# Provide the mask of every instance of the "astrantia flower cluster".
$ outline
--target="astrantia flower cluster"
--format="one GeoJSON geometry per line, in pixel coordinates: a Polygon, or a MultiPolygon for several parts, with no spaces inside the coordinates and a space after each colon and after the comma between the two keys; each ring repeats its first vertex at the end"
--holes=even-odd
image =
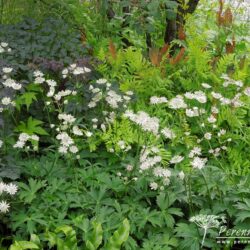
{"type": "MultiPolygon", "coordinates": [[[[164,185],[169,185],[170,181],[171,171],[168,169],[161,166],[162,157],[160,155],[160,150],[156,147],[148,147],[144,146],[141,151],[140,156],[140,164],[139,166],[140,172],[148,171],[152,171],[153,176],[156,178],[160,178],[162,181],[164,185]]],[[[158,183],[154,182],[150,184],[151,189],[156,190],[158,187],[158,183]]]]}
{"type": "Polygon", "coordinates": [[[160,156],[156,154],[160,151],[156,148],[157,149],[153,148],[154,149],[150,148],[144,147],[143,148],[140,155],[140,170],[145,171],[143,170],[147,170],[160,163],[162,159],[161,156],[160,156]]]}
{"type": "Polygon", "coordinates": [[[76,76],[85,74],[91,72],[91,69],[90,69],[86,67],[81,67],[76,65],[78,64],[71,64],[70,66],[64,69],[63,68],[62,74],[63,78],[67,78],[68,76],[68,75],[72,74],[76,76]]]}
{"type": "Polygon", "coordinates": [[[187,105],[184,100],[183,96],[179,95],[175,96],[177,97],[171,99],[168,104],[169,108],[174,109],[183,109],[187,108],[187,105]]]}
{"type": "Polygon", "coordinates": [[[73,139],[69,136],[67,132],[63,132],[59,133],[56,137],[56,139],[60,141],[60,146],[58,151],[63,154],[65,154],[69,152],[70,152],[74,154],[78,152],[78,149],[76,145],[74,145],[74,143],[73,139]]]}
{"type": "MultiPolygon", "coordinates": [[[[17,192],[18,188],[15,184],[11,183],[7,184],[1,181],[0,184],[0,196],[5,195],[5,196],[7,195],[14,196],[17,192]]],[[[9,211],[10,206],[8,202],[4,200],[0,201],[0,213],[5,213],[9,211]]]]}
{"type": "Polygon", "coordinates": [[[183,95],[188,99],[192,100],[196,100],[200,103],[204,103],[203,104],[207,102],[207,98],[205,93],[202,91],[195,91],[194,93],[188,92],[183,95]]]}
{"type": "Polygon", "coordinates": [[[38,70],[34,72],[33,75],[35,77],[34,82],[36,84],[41,84],[45,82],[44,74],[40,71],[38,70]]]}
{"type": "Polygon", "coordinates": [[[168,102],[167,98],[163,97],[152,96],[150,99],[150,104],[154,105],[157,104],[167,103],[168,102]]]}
{"type": "Polygon", "coordinates": [[[176,136],[174,132],[170,128],[166,127],[162,129],[161,132],[161,133],[165,138],[170,139],[174,139],[176,136]]]}
{"type": "MultiPolygon", "coordinates": [[[[18,141],[12,146],[15,148],[19,148],[21,149],[25,147],[26,143],[30,140],[32,141],[32,140],[37,142],[39,141],[39,137],[36,135],[29,135],[26,133],[21,133],[18,138],[18,141]]],[[[34,147],[34,150],[37,150],[37,147],[34,147]]]]}
{"type": "Polygon", "coordinates": [[[144,131],[152,132],[153,134],[157,135],[159,130],[159,119],[156,117],[150,117],[147,113],[143,111],[139,111],[138,113],[134,113],[133,111],[129,110],[127,110],[123,116],[129,119],[133,122],[140,126],[144,131]]]}
{"type": "Polygon", "coordinates": [[[131,95],[133,95],[133,92],[129,91],[128,92],[124,94],[118,93],[119,92],[111,88],[111,83],[110,83],[105,79],[100,79],[96,81],[97,87],[93,87],[95,86],[90,84],[89,89],[93,96],[92,97],[88,105],[89,108],[93,108],[97,106],[97,105],[101,100],[105,100],[109,107],[113,109],[124,108],[126,108],[128,103],[131,99],[131,95]]]}

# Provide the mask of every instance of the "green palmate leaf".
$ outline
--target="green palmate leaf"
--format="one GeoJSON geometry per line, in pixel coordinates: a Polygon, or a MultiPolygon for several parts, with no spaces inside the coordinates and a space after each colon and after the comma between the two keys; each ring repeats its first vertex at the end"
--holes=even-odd
{"type": "Polygon", "coordinates": [[[40,126],[39,125],[43,124],[43,122],[39,120],[35,119],[31,117],[29,117],[27,123],[21,122],[20,123],[15,130],[15,131],[19,132],[23,132],[31,135],[33,134],[44,135],[48,135],[48,133],[40,126]]]}
{"type": "Polygon", "coordinates": [[[30,84],[25,87],[28,92],[43,92],[43,90],[41,86],[42,85],[32,83],[30,84]]]}
{"type": "Polygon", "coordinates": [[[37,99],[36,97],[37,93],[33,92],[27,92],[23,94],[17,98],[15,102],[16,104],[16,108],[20,111],[22,105],[25,105],[28,111],[29,109],[29,108],[33,101],[36,101],[37,99]]]}
{"type": "Polygon", "coordinates": [[[125,219],[122,224],[117,231],[114,232],[113,236],[109,239],[106,247],[104,248],[107,250],[120,250],[122,244],[128,239],[130,227],[129,221],[126,219],[125,219]]]}
{"type": "Polygon", "coordinates": [[[15,243],[11,245],[10,250],[18,250],[33,249],[39,249],[39,246],[36,244],[32,242],[28,241],[15,241],[15,243]]]}
{"type": "Polygon", "coordinates": [[[65,235],[66,236],[64,240],[63,241],[63,248],[61,249],[68,250],[76,250],[78,249],[77,244],[76,232],[75,231],[72,227],[66,225],[58,227],[55,231],[56,233],[63,232],[65,235]]]}
{"type": "Polygon", "coordinates": [[[46,181],[35,180],[33,179],[29,179],[29,184],[27,185],[24,183],[20,183],[19,186],[21,189],[20,197],[24,202],[29,204],[30,202],[31,204],[32,200],[36,198],[36,194],[38,191],[40,189],[46,186],[46,181]]]}
{"type": "Polygon", "coordinates": [[[96,222],[97,221],[93,221],[92,223],[93,229],[92,233],[88,240],[86,242],[86,246],[88,250],[96,250],[100,246],[102,242],[102,238],[103,232],[101,224],[96,222]]]}

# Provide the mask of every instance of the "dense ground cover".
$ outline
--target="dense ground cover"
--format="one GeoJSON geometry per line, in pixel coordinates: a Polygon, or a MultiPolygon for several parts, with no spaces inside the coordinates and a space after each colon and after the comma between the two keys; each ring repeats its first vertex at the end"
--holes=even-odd
{"type": "Polygon", "coordinates": [[[249,249],[250,240],[250,157],[250,107],[249,26],[247,8],[247,1],[232,4],[214,0],[209,4],[205,1],[79,1],[75,0],[53,1],[29,1],[1,1],[0,50],[0,228],[1,249],[50,249],[67,250],[84,249],[88,250],[103,249],[107,250],[124,249],[128,250],[191,249],[249,249]]]}

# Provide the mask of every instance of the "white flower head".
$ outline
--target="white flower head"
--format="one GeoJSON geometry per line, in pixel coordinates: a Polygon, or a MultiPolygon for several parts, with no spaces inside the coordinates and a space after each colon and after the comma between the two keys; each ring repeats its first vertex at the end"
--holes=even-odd
{"type": "Polygon", "coordinates": [[[153,104],[158,104],[167,103],[168,102],[167,98],[163,97],[152,96],[150,99],[150,104],[155,105],[153,104]]]}
{"type": "Polygon", "coordinates": [[[184,108],[183,109],[187,108],[187,104],[184,101],[183,97],[181,95],[177,95],[176,97],[171,99],[168,104],[169,106],[169,108],[174,109],[180,109],[184,108]]]}
{"type": "Polygon", "coordinates": [[[157,190],[158,188],[158,184],[155,182],[151,182],[150,185],[151,190],[157,190]]]}
{"type": "Polygon", "coordinates": [[[174,139],[176,136],[174,132],[170,129],[166,127],[162,129],[161,132],[164,136],[165,138],[170,139],[174,139]]]}
{"type": "Polygon", "coordinates": [[[194,157],[192,161],[191,160],[191,164],[193,167],[194,168],[202,169],[205,165],[207,161],[207,158],[194,157]]]}
{"type": "Polygon", "coordinates": [[[203,83],[201,84],[203,88],[208,89],[212,88],[212,86],[206,83],[203,83]]]}
{"type": "Polygon", "coordinates": [[[212,136],[213,135],[209,132],[208,132],[204,134],[204,138],[208,140],[211,140],[212,136]]]}
{"type": "Polygon", "coordinates": [[[175,155],[177,156],[172,157],[170,161],[170,163],[174,164],[181,163],[179,162],[183,161],[184,157],[179,155],[175,155]]]}
{"type": "Polygon", "coordinates": [[[1,201],[0,204],[0,211],[1,213],[5,213],[9,211],[9,209],[10,205],[5,201],[1,201]]]}

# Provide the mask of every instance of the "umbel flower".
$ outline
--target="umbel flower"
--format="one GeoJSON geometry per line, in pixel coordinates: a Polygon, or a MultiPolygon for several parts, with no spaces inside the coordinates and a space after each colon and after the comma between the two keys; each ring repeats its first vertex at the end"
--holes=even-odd
{"type": "Polygon", "coordinates": [[[199,227],[204,229],[204,232],[202,241],[202,245],[203,247],[204,243],[208,229],[211,228],[218,228],[221,224],[225,222],[225,220],[224,216],[211,215],[207,215],[199,214],[201,215],[197,215],[190,218],[190,222],[192,222],[196,224],[199,227]]]}

